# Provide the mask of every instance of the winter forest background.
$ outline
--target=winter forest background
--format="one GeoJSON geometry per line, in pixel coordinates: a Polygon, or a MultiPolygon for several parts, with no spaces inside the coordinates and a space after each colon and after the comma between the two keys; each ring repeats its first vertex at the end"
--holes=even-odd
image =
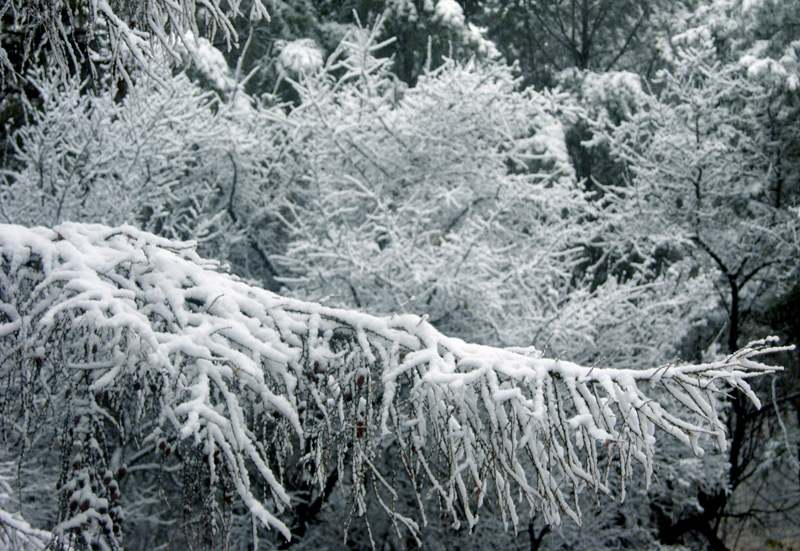
{"type": "Polygon", "coordinates": [[[784,344],[800,343],[800,0],[205,0],[3,0],[0,4],[0,494],[0,547],[11,549],[570,549],[731,550],[800,549],[800,357],[784,344]]]}

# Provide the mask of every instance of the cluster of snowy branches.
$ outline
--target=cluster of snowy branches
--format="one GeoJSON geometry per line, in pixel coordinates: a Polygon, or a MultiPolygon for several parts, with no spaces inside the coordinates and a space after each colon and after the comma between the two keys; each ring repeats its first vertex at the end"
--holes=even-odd
{"type": "Polygon", "coordinates": [[[322,69],[294,82],[300,103],[285,116],[272,119],[283,131],[270,172],[270,197],[275,198],[250,227],[264,245],[288,294],[376,312],[424,310],[438,326],[469,340],[490,344],[549,343],[553,350],[576,352],[575,341],[581,341],[579,356],[584,362],[604,357],[617,361],[660,361],[675,354],[663,334],[676,324],[692,324],[708,304],[710,281],[679,266],[655,280],[651,264],[655,251],[643,250],[639,264],[628,263],[625,277],[602,273],[606,253],[591,259],[587,248],[610,250],[608,235],[617,224],[588,199],[576,178],[567,153],[563,120],[576,116],[563,93],[520,90],[510,68],[500,64],[446,62],[421,76],[413,88],[400,87],[388,60],[379,58],[378,28],[347,37],[322,69]]]}
{"type": "MultiPolygon", "coordinates": [[[[634,73],[571,69],[550,75],[562,88],[546,91],[520,88],[516,72],[497,60],[457,2],[387,2],[373,30],[330,23],[328,39],[276,41],[278,80],[250,97],[255,79],[241,58],[232,77],[222,54],[200,36],[216,24],[204,8],[180,18],[153,19],[160,46],[151,47],[138,10],[163,5],[108,2],[141,45],[140,55],[99,16],[89,46],[97,62],[127,64],[129,81],[121,89],[40,67],[26,76],[32,96],[21,98],[25,121],[7,138],[0,178],[0,221],[57,230],[5,230],[0,370],[12,389],[2,396],[9,453],[0,458],[0,512],[7,545],[66,540],[115,546],[124,520],[126,545],[156,548],[174,537],[252,547],[257,523],[288,532],[311,548],[340,529],[325,519],[363,517],[369,521],[342,527],[349,545],[389,537],[392,530],[428,541],[425,526],[473,525],[486,509],[514,528],[540,523],[574,515],[600,493],[633,496],[637,528],[619,524],[617,508],[604,508],[585,525],[594,547],[636,547],[629,535],[638,529],[644,542],[688,512],[717,527],[707,495],[728,495],[751,470],[732,452],[701,460],[680,455],[723,434],[708,381],[723,379],[745,388],[742,356],[717,353],[726,335],[730,354],[752,334],[763,335],[772,304],[781,302],[797,279],[798,238],[797,40],[747,41],[740,33],[764,26],[777,2],[718,2],[670,22],[672,41],[653,42],[664,58],[656,94],[634,73]],[[680,354],[707,363],[705,375],[688,367],[632,372],[600,368],[659,366],[680,354]],[[647,494],[655,424],[680,437],[657,440],[661,487],[647,494]],[[257,279],[278,297],[235,278],[200,256],[215,259],[243,278],[257,279]],[[410,47],[431,29],[442,30],[423,53],[410,47]],[[469,62],[455,61],[463,46],[481,54],[469,62]],[[192,70],[161,61],[193,58],[192,70]],[[737,23],[739,7],[759,18],[737,23]],[[646,472],[627,482],[637,462],[646,472]],[[65,220],[104,224],[58,226],[65,220]],[[549,355],[596,367],[583,369],[549,355]]],[[[718,396],[735,453],[746,445],[793,469],[794,435],[761,446],[760,418],[743,399],[718,396]]],[[[312,7],[276,2],[269,7],[283,24],[312,7]]],[[[571,523],[548,543],[572,549],[582,536],[571,523]]],[[[7,0],[8,18],[36,27],[18,7],[29,3],[7,0]]],[[[105,5],[95,1],[52,5],[73,24],[69,10],[105,5]]],[[[254,25],[248,30],[251,59],[258,48],[254,25]]]]}
{"type": "Polygon", "coordinates": [[[100,222],[111,225],[129,223],[169,238],[198,240],[205,254],[234,263],[241,274],[259,271],[250,267],[242,250],[250,251],[252,226],[263,222],[262,212],[272,201],[270,180],[273,169],[269,159],[279,155],[283,133],[280,125],[272,123],[280,109],[253,109],[244,96],[235,96],[231,102],[225,102],[212,92],[205,91],[184,74],[173,75],[154,67],[151,72],[159,72],[158,82],[142,73],[123,101],[118,101],[109,93],[92,93],[82,81],[42,71],[28,78],[38,94],[38,106],[27,105],[31,121],[14,135],[15,158],[11,166],[0,172],[0,216],[8,223],[52,226],[64,220],[100,222]]]}
{"type": "Polygon", "coordinates": [[[11,20],[3,27],[9,34],[7,43],[0,43],[0,64],[3,68],[2,81],[22,76],[32,60],[42,55],[42,48],[46,51],[45,58],[65,73],[79,72],[82,64],[104,64],[127,77],[130,67],[147,68],[165,51],[178,60],[182,47],[194,54],[193,41],[183,38],[219,33],[229,47],[238,44],[238,35],[234,22],[235,18],[245,16],[256,20],[270,17],[261,0],[248,1],[249,13],[243,13],[242,0],[207,0],[198,5],[194,1],[152,0],[145,1],[95,0],[37,2],[30,0],[5,0],[2,9],[3,17],[11,20]]]}
{"type": "Polygon", "coordinates": [[[576,495],[583,490],[606,494],[609,471],[617,463],[623,481],[631,476],[633,462],[642,464],[647,478],[652,472],[656,427],[696,450],[699,435],[711,433],[724,448],[726,431],[714,404],[726,386],[741,390],[758,403],[746,379],[775,369],[756,362],[756,357],[773,349],[754,343],[721,361],[705,365],[669,365],[643,370],[591,368],[545,357],[535,349],[500,349],[468,343],[439,333],[425,319],[410,315],[378,317],[278,296],[222,272],[217,263],[199,258],[191,243],[170,241],[130,227],[63,224],[52,229],[3,226],[0,232],[1,349],[3,461],[17,463],[22,495],[27,477],[36,477],[38,488],[57,488],[57,499],[37,499],[34,509],[22,498],[17,505],[36,529],[51,529],[57,541],[116,547],[122,542],[122,522],[135,527],[143,500],[127,500],[143,477],[170,478],[180,491],[161,500],[181,508],[176,525],[199,528],[198,541],[225,537],[234,516],[246,515],[290,538],[290,529],[280,516],[294,504],[282,481],[289,471],[303,470],[312,484],[325,488],[332,471],[349,497],[351,515],[363,515],[366,495],[371,492],[400,531],[415,535],[425,520],[425,504],[432,500],[458,523],[475,526],[480,508],[488,508],[516,527],[522,511],[541,511],[548,522],[558,522],[563,513],[578,519],[576,495]],[[655,385],[680,404],[685,415],[674,415],[643,391],[644,385],[655,385]],[[413,489],[418,512],[397,500],[396,486],[401,479],[413,489]],[[390,448],[397,458],[393,473],[380,471],[374,466],[390,448]]]}
{"type": "Polygon", "coordinates": [[[42,99],[41,110],[30,107],[32,122],[15,134],[15,169],[0,174],[0,213],[6,222],[50,226],[66,220],[134,225],[168,238],[197,239],[203,254],[230,263],[237,274],[259,278],[274,290],[282,283],[287,294],[375,312],[424,311],[439,327],[473,341],[502,345],[547,343],[556,354],[570,349],[573,360],[591,362],[601,357],[630,364],[634,359],[656,363],[675,355],[672,340],[662,338],[678,324],[689,327],[707,309],[711,281],[679,264],[656,280],[651,268],[654,251],[643,249],[639,265],[627,264],[625,277],[602,273],[609,262],[609,237],[620,225],[589,201],[574,177],[560,120],[576,116],[563,94],[519,90],[508,66],[450,61],[424,75],[412,89],[399,86],[387,60],[378,58],[378,28],[351,33],[323,66],[294,82],[300,104],[289,109],[255,101],[238,91],[228,102],[202,90],[185,76],[162,74],[158,84],[142,74],[121,103],[107,94],[91,94],[79,81],[40,76],[32,80],[42,99]],[[606,251],[593,259],[587,249],[606,251]]]}

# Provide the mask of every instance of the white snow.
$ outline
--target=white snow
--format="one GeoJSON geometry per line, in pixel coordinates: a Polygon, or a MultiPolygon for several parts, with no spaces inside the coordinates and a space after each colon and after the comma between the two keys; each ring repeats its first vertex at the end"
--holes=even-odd
{"type": "Polygon", "coordinates": [[[437,0],[434,13],[434,20],[435,20],[446,26],[457,29],[462,29],[465,24],[465,20],[463,10],[459,4],[454,0],[437,0]]]}
{"type": "Polygon", "coordinates": [[[187,32],[183,37],[177,49],[185,48],[196,68],[216,89],[222,92],[231,92],[236,86],[236,82],[230,75],[229,68],[222,52],[213,46],[209,40],[203,37],[196,37],[192,32],[187,32]]]}
{"type": "Polygon", "coordinates": [[[314,72],[323,67],[323,56],[322,52],[313,39],[306,38],[288,42],[284,44],[278,56],[278,65],[283,72],[291,76],[296,76],[314,72]]]}

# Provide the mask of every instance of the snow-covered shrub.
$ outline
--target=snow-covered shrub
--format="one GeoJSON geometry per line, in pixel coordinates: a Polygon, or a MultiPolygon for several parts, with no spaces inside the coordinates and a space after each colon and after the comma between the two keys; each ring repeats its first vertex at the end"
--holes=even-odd
{"type": "MultiPolygon", "coordinates": [[[[286,129],[285,154],[273,165],[280,174],[273,217],[281,227],[281,240],[258,228],[261,243],[274,244],[272,258],[288,291],[296,296],[385,313],[415,310],[427,313],[435,326],[469,340],[494,344],[533,344],[571,353],[587,363],[603,357],[618,361],[662,362],[674,355],[674,339],[664,339],[665,332],[679,338],[705,304],[694,291],[709,284],[679,269],[657,281],[629,276],[597,285],[592,265],[607,262],[607,233],[617,222],[586,198],[567,154],[562,118],[566,96],[519,89],[510,69],[504,65],[448,62],[419,78],[416,85],[399,92],[388,61],[376,57],[375,36],[352,34],[323,70],[297,83],[300,102],[279,124],[286,129]],[[585,251],[589,244],[600,253],[594,260],[585,251]]],[[[650,268],[628,266],[631,272],[650,268]]]]}
{"type": "Polygon", "coordinates": [[[230,261],[246,275],[263,276],[263,267],[243,260],[250,252],[248,224],[261,222],[257,216],[270,201],[270,165],[273,146],[280,147],[281,130],[271,123],[271,109],[256,109],[240,93],[230,104],[203,90],[183,74],[162,74],[159,83],[141,73],[121,102],[107,92],[93,93],[75,78],[65,82],[55,74],[35,79],[42,105],[28,107],[31,120],[14,135],[16,170],[0,171],[0,218],[9,223],[53,225],[64,220],[111,224],[127,223],[169,238],[198,240],[205,254],[230,261]]]}

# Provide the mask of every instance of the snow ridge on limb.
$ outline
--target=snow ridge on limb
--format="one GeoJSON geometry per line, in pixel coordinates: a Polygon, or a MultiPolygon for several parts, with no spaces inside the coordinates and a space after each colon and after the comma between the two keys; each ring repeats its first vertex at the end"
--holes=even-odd
{"type": "MultiPolygon", "coordinates": [[[[415,536],[428,501],[434,498],[455,523],[476,524],[480,507],[488,506],[515,527],[520,519],[518,495],[529,511],[540,510],[548,522],[559,522],[563,513],[579,521],[578,491],[608,492],[604,459],[616,460],[624,478],[631,476],[634,459],[652,473],[656,426],[701,452],[697,438],[707,432],[725,446],[725,429],[715,407],[715,396],[726,386],[744,391],[757,404],[746,379],[778,368],[757,363],[757,356],[778,350],[768,342],[754,343],[721,361],[703,365],[671,365],[641,371],[587,367],[545,357],[531,349],[498,349],[444,336],[418,315],[379,317],[278,296],[224,273],[215,262],[198,257],[192,243],[173,242],[133,228],[65,223],[53,229],[0,225],[0,377],[9,384],[0,396],[3,430],[18,435],[8,453],[21,461],[37,430],[51,430],[74,451],[55,468],[61,485],[58,534],[120,542],[121,531],[113,527],[123,512],[111,513],[121,491],[116,483],[88,491],[82,480],[104,479],[120,465],[120,455],[142,458],[145,451],[205,482],[206,499],[228,503],[235,495],[252,515],[290,539],[290,529],[280,515],[293,505],[284,474],[302,468],[321,490],[333,470],[350,498],[351,513],[361,515],[371,494],[392,518],[415,536]],[[401,508],[394,485],[401,475],[416,495],[418,521],[401,508]],[[644,382],[662,387],[687,415],[678,417],[643,391],[644,382]],[[399,458],[390,474],[380,469],[380,454],[391,445],[399,458]]],[[[182,499],[191,512],[191,494],[182,499]]]]}

